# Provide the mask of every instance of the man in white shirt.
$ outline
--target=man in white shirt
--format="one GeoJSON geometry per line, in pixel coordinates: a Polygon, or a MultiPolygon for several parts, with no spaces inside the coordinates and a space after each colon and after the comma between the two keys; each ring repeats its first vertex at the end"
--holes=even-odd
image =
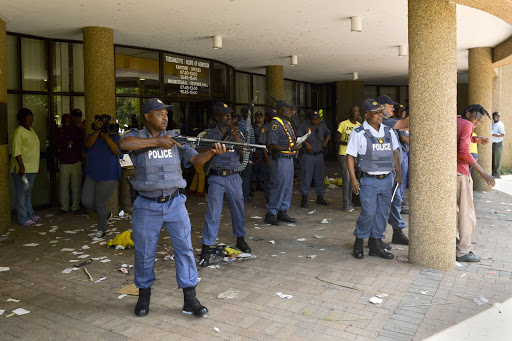
{"type": "Polygon", "coordinates": [[[493,114],[492,135],[492,175],[496,178],[500,178],[499,169],[500,166],[503,147],[503,141],[505,133],[504,123],[500,121],[500,112],[494,112],[493,114]]]}

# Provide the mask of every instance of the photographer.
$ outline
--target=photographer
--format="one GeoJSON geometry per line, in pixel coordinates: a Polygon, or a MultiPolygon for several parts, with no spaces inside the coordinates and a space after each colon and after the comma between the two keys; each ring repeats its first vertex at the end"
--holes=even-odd
{"type": "Polygon", "coordinates": [[[95,121],[92,125],[93,133],[88,135],[84,144],[87,156],[87,176],[82,191],[82,201],[83,205],[97,214],[98,218],[98,229],[93,239],[97,240],[105,237],[105,232],[107,220],[113,215],[108,212],[107,202],[117,187],[120,179],[121,169],[118,156],[120,152],[118,145],[120,138],[118,134],[118,125],[110,122],[113,119],[107,115],[96,115],[95,121]]]}

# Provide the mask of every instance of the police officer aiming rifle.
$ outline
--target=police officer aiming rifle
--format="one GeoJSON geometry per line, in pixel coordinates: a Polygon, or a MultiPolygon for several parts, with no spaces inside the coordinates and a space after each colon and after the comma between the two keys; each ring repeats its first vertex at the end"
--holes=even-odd
{"type": "Polygon", "coordinates": [[[182,175],[181,162],[186,167],[194,166],[201,167],[214,155],[226,153],[226,147],[216,142],[214,148],[199,154],[190,146],[177,143],[173,138],[175,132],[166,130],[168,122],[168,111],[173,109],[173,105],[165,105],[160,99],[152,98],[145,102],[142,109],[144,128],[130,130],[122,136],[119,144],[121,149],[129,151],[135,170],[134,189],[140,194],[133,203],[132,232],[135,245],[135,284],[139,289],[139,297],[135,310],[136,316],[146,316],[149,310],[151,287],[155,279],[154,265],[157,249],[157,245],[162,225],[167,228],[175,253],[176,278],[178,285],[184,291],[184,313],[199,316],[207,314],[208,309],[197,301],[195,287],[199,281],[191,241],[191,223],[185,206],[186,196],[181,192],[187,185],[182,175]],[[133,152],[146,148],[147,152],[139,153],[133,152]]]}

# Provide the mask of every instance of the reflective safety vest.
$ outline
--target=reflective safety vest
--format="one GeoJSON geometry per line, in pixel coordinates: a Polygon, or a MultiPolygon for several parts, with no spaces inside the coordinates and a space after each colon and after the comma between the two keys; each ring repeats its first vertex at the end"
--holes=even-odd
{"type": "MultiPolygon", "coordinates": [[[[281,125],[287,136],[289,144],[289,148],[293,147],[295,144],[294,139],[295,141],[295,134],[293,130],[293,128],[290,123],[289,125],[292,134],[291,135],[281,118],[277,117],[272,118],[276,120],[281,124],[281,125]]],[[[295,154],[295,152],[285,151],[281,151],[281,153],[286,154],[295,154]]]]}
{"type": "Polygon", "coordinates": [[[358,155],[359,161],[359,166],[363,172],[379,172],[392,171],[395,169],[393,152],[393,147],[391,133],[390,127],[384,126],[384,130],[385,132],[384,137],[374,137],[369,130],[365,129],[363,134],[366,138],[367,144],[366,155],[358,155]]]}
{"type": "MultiPolygon", "coordinates": [[[[183,179],[181,165],[181,161],[177,145],[168,149],[156,148],[137,155],[131,153],[131,157],[135,168],[133,186],[135,190],[145,192],[160,190],[165,190],[177,188],[186,188],[186,180],[183,179]]],[[[147,138],[153,137],[144,129],[139,130],[140,137],[147,138]]]]}

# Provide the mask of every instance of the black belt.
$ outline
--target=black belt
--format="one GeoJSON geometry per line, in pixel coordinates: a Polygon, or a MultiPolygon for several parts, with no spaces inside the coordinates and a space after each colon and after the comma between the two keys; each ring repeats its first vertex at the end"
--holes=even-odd
{"type": "Polygon", "coordinates": [[[294,154],[286,154],[278,152],[274,152],[273,154],[272,152],[272,155],[274,159],[277,158],[284,158],[289,159],[294,157],[296,155],[294,154]]]}
{"type": "Polygon", "coordinates": [[[210,171],[210,175],[226,177],[230,175],[237,174],[241,173],[239,171],[224,169],[211,169],[210,171]]]}
{"type": "Polygon", "coordinates": [[[305,154],[310,155],[311,155],[315,156],[320,155],[324,153],[322,151],[318,152],[312,152],[306,151],[305,154]]]}
{"type": "Polygon", "coordinates": [[[139,195],[142,197],[148,200],[155,201],[159,203],[165,203],[173,199],[184,192],[184,190],[182,189],[178,189],[171,195],[156,197],[150,198],[152,197],[147,197],[143,195],[139,195]]]}
{"type": "Polygon", "coordinates": [[[362,176],[367,177],[375,178],[379,179],[383,179],[390,175],[391,173],[391,172],[387,174],[374,175],[363,172],[362,175],[362,176]]]}

